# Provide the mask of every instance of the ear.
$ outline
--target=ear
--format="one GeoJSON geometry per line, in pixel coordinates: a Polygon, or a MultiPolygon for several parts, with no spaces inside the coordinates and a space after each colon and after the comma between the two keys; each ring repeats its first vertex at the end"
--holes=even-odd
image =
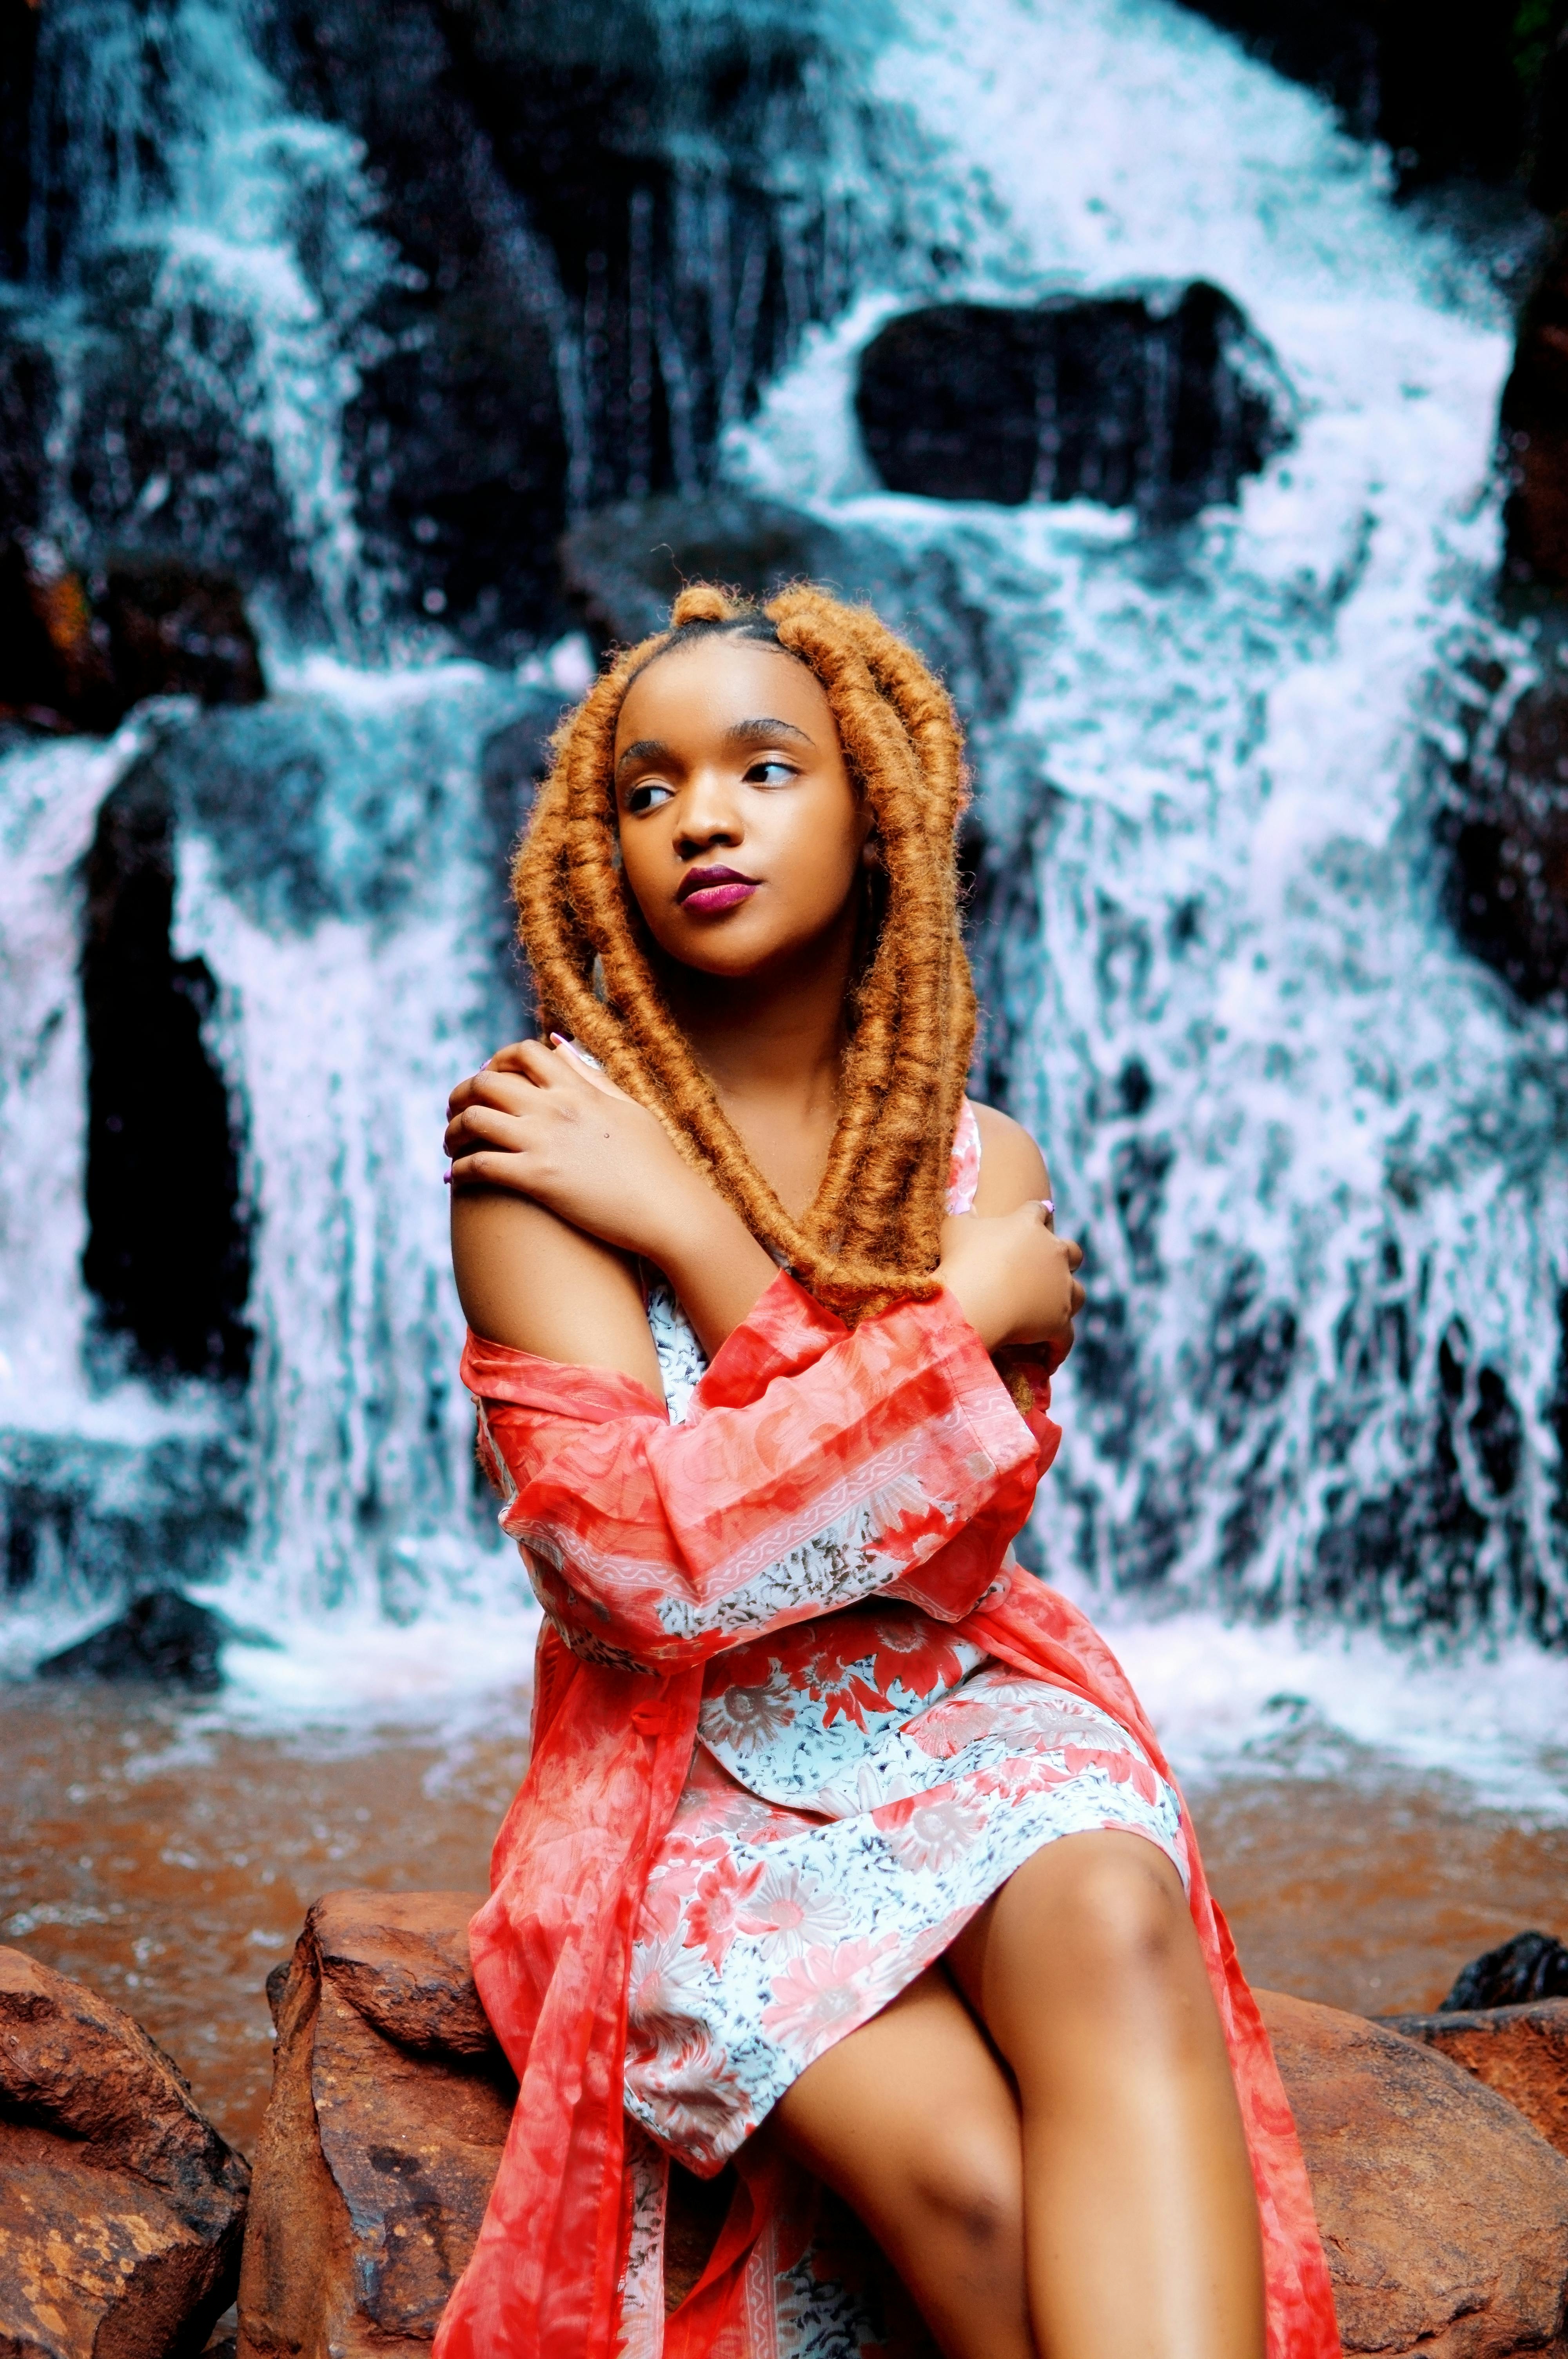
{"type": "Polygon", "coordinates": [[[860,860],[863,868],[869,872],[881,870],[884,865],[881,841],[873,825],[862,843],[860,860]]]}

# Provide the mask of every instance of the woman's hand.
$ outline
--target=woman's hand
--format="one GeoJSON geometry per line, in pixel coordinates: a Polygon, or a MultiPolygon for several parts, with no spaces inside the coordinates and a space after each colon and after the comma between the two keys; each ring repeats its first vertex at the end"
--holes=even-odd
{"type": "Polygon", "coordinates": [[[658,1120],[569,1048],[526,1040],[505,1048],[451,1093],[444,1147],[452,1163],[453,1189],[501,1188],[541,1204],[575,1226],[626,1252],[655,1259],[669,1232],[671,1209],[705,1185],[680,1156],[658,1120]]]}
{"type": "Polygon", "coordinates": [[[1082,1250],[1074,1241],[1056,1237],[1049,1228],[1046,1203],[1033,1201],[1002,1215],[955,1215],[943,1222],[941,1259],[935,1276],[955,1298],[989,1351],[1007,1346],[1048,1343],[1063,1357],[1073,1343],[1073,1321],[1085,1300],[1085,1291],[1074,1274],[1082,1261],[1082,1250]]]}
{"type": "MultiPolygon", "coordinates": [[[[735,1212],[700,1173],[685,1162],[657,1119],[569,1048],[528,1041],[507,1047],[451,1094],[444,1147],[453,1160],[451,1184],[459,1198],[497,1190],[509,1192],[622,1253],[646,1257],[667,1276],[710,1358],[777,1276],[774,1265],[735,1212]]],[[[512,1298],[517,1284],[497,1263],[494,1280],[487,1290],[482,1266],[470,1272],[466,1251],[461,1269],[481,1332],[539,1350],[512,1298]]],[[[545,1355],[575,1358],[579,1353],[557,1348],[551,1328],[545,1355]]],[[[494,1240],[473,1259],[496,1263],[494,1240]]]]}

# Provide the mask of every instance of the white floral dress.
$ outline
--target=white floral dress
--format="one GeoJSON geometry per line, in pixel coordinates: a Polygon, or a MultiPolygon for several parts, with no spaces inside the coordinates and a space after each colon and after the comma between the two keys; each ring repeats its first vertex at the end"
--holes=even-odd
{"type": "MultiPolygon", "coordinates": [[[[1186,1841],[1178,1798],[1126,1730],[1084,1698],[994,1662],[916,1606],[875,1598],[722,1652],[708,1666],[691,1771],[645,1888],[629,1988],[625,2109],[665,2149],[703,2177],[718,2172],[808,2063],[881,2009],[946,1949],[973,1913],[1041,1846],[1072,1832],[1122,1828],[1152,1841],[1187,1879],[1186,1841]]],[[[680,1422],[705,1364],[698,1343],[666,1288],[648,1302],[671,1420],[680,1422]]],[[[979,1126],[967,1105],[955,1146],[949,1210],[971,1208],[980,1167],[979,1126]]]]}

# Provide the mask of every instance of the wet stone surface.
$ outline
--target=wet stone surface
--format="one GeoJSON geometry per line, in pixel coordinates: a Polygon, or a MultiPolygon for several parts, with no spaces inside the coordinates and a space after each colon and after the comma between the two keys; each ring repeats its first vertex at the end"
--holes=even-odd
{"type": "Polygon", "coordinates": [[[491,1738],[350,1745],[243,1735],[217,1724],[200,1708],[146,1691],[86,1683],[0,1689],[0,1788],[7,1800],[0,1848],[0,1940],[86,1984],[132,2012],[189,2077],[200,2103],[226,2139],[251,2154],[271,2081],[273,2030],[264,1986],[270,1967],[288,1962],[306,1909],[324,1891],[351,1883],[390,1889],[483,1888],[492,1839],[525,1766],[514,1718],[491,1738]]]}
{"type": "Polygon", "coordinates": [[[250,2173],[202,2115],[178,2072],[127,2014],[16,1950],[0,1949],[0,2347],[38,2359],[105,2359],[105,2354],[195,2350],[236,2288],[250,2173]]]}
{"type": "Polygon", "coordinates": [[[1211,285],[1196,282],[1157,309],[1137,296],[1049,304],[1029,310],[959,303],[905,312],[880,332],[861,358],[855,406],[868,454],[888,489],[930,498],[1019,506],[1033,498],[1135,508],[1150,525],[1173,525],[1215,502],[1235,502],[1240,483],[1291,439],[1288,396],[1267,353],[1233,302],[1211,285]]]}

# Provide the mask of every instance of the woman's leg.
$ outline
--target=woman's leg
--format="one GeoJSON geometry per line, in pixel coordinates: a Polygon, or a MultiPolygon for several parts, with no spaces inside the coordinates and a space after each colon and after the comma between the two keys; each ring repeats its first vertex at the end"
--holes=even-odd
{"type": "MultiPolygon", "coordinates": [[[[1159,1850],[1136,1835],[1107,1832],[1065,1837],[1033,1854],[964,1930],[944,1961],[1016,2080],[1022,2122],[1022,2199],[1029,2309],[1041,2359],[1260,2359],[1264,2347],[1261,2255],[1253,2182],[1224,2038],[1179,1876],[1159,1850]]],[[[1011,2343],[973,2346],[1010,2354],[1011,2343]]]]}
{"type": "Polygon", "coordinates": [[[940,1971],[927,1971],[880,2014],[805,2070],[773,2111],[770,2133],[847,2201],[874,2235],[919,2306],[946,2359],[1037,2359],[1029,2324],[1025,2283],[1019,2111],[1011,2086],[971,2015],[940,1971]]]}

